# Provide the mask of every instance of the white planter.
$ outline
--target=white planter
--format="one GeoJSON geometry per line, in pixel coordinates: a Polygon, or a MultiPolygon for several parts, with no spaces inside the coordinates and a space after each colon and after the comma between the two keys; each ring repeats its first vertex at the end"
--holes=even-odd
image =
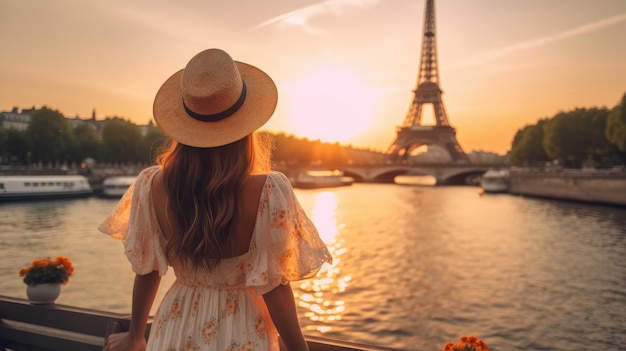
{"type": "Polygon", "coordinates": [[[41,283],[43,284],[29,285],[27,287],[27,296],[31,304],[53,304],[60,294],[61,288],[61,283],[41,283]]]}

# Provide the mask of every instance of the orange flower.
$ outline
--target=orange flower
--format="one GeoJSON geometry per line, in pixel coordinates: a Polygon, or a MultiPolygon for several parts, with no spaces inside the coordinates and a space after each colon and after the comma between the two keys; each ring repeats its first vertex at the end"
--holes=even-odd
{"type": "Polygon", "coordinates": [[[74,268],[70,259],[64,256],[58,256],[56,259],[57,264],[62,266],[65,271],[71,276],[74,272],[74,268]]]}
{"type": "Polygon", "coordinates": [[[443,348],[443,351],[455,351],[455,344],[451,342],[449,342],[445,344],[443,348]]]}
{"type": "Polygon", "coordinates": [[[32,267],[34,268],[41,267],[45,267],[51,265],[51,263],[50,259],[37,259],[32,262],[32,267]]]}
{"type": "Polygon", "coordinates": [[[64,256],[59,256],[54,260],[47,258],[42,258],[33,260],[30,266],[20,269],[19,276],[22,277],[24,282],[29,285],[34,285],[42,283],[66,283],[74,272],[74,268],[70,259],[64,256]]]}
{"type": "Polygon", "coordinates": [[[463,343],[474,344],[476,342],[477,338],[474,336],[464,336],[460,338],[460,341],[463,343]]]}
{"type": "Polygon", "coordinates": [[[455,344],[451,342],[446,343],[443,348],[443,351],[488,351],[490,350],[488,346],[485,342],[474,336],[464,336],[460,338],[461,344],[455,344]]]}

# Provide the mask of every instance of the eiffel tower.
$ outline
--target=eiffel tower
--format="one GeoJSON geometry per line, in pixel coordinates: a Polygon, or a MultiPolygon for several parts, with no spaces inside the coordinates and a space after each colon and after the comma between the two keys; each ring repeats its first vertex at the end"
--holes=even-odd
{"type": "Polygon", "coordinates": [[[404,164],[413,150],[423,145],[441,147],[447,151],[453,163],[459,163],[469,162],[468,158],[457,141],[455,129],[451,126],[442,100],[442,91],[439,86],[439,75],[436,45],[435,22],[435,11],[434,0],[427,0],[425,6],[425,15],[421,53],[421,58],[416,89],[414,91],[414,96],[402,126],[397,128],[397,136],[386,152],[393,156],[395,160],[401,159],[404,164]],[[422,126],[422,111],[425,104],[432,104],[436,125],[422,126]]]}

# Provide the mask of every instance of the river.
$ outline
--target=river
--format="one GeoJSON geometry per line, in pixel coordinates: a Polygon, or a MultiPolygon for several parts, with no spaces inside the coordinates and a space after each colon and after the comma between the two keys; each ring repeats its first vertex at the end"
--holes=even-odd
{"type": "MultiPolygon", "coordinates": [[[[521,197],[507,194],[479,194],[476,187],[440,187],[385,184],[355,184],[351,186],[326,190],[295,190],[301,203],[318,227],[335,258],[333,266],[325,266],[315,279],[292,283],[302,326],[306,334],[409,350],[440,350],[447,341],[457,342],[460,336],[475,335],[488,343],[492,350],[626,350],[626,209],[521,197]]],[[[25,298],[25,287],[17,272],[35,258],[62,255],[71,257],[77,272],[63,288],[57,303],[124,313],[129,313],[133,276],[120,243],[98,232],[96,227],[115,205],[117,200],[94,198],[0,204],[0,294],[25,298]]],[[[161,298],[174,277],[171,271],[164,278],[157,300],[161,298]]]]}

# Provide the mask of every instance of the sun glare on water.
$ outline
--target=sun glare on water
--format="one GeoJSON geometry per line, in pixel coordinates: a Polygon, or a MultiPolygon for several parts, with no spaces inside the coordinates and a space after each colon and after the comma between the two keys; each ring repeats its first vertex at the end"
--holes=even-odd
{"type": "Polygon", "coordinates": [[[287,88],[289,117],[292,121],[294,134],[314,140],[319,139],[326,142],[339,142],[343,144],[351,144],[351,139],[370,128],[373,122],[373,109],[375,93],[359,76],[346,69],[335,67],[324,67],[303,78],[287,88]]]}

